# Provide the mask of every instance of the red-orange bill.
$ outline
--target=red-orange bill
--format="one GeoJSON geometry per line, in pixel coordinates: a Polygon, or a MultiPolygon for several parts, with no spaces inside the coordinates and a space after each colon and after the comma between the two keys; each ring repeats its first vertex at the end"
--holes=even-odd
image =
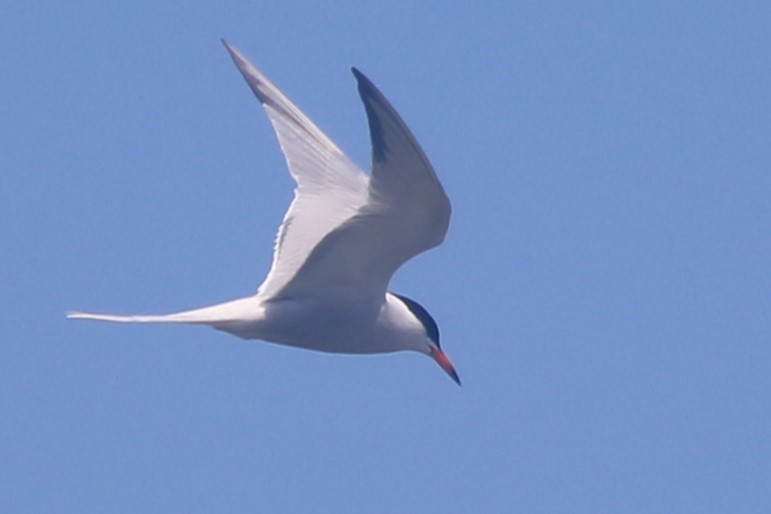
{"type": "Polygon", "coordinates": [[[459,385],[461,385],[460,379],[451,362],[449,358],[441,349],[437,348],[431,348],[431,355],[434,359],[445,372],[459,385]]]}

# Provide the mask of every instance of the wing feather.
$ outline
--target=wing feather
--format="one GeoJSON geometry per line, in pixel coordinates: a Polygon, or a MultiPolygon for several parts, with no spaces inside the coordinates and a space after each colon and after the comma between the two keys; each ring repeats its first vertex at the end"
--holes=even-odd
{"type": "Polygon", "coordinates": [[[382,299],[394,272],[409,259],[442,243],[448,229],[451,212],[450,202],[427,157],[397,112],[373,84],[360,72],[353,68],[369,122],[372,150],[372,171],[369,186],[369,199],[356,214],[321,240],[291,282],[282,290],[282,294],[293,296],[323,290],[374,299],[382,299]]]}
{"type": "Polygon", "coordinates": [[[257,293],[265,296],[274,296],[295,275],[313,249],[323,237],[354,215],[367,200],[368,178],[333,142],[269,80],[246,59],[240,52],[227,42],[222,40],[234,62],[255,95],[262,104],[274,128],[291,175],[296,183],[293,200],[277,233],[272,266],[257,293]]]}
{"type": "Polygon", "coordinates": [[[451,212],[450,203],[427,157],[397,112],[374,85],[359,70],[353,69],[369,123],[372,148],[372,171],[370,176],[365,174],[304,114],[239,52],[223,40],[236,65],[263,106],[275,130],[291,174],[297,184],[294,198],[279,230],[271,268],[257,294],[267,299],[332,295],[344,295],[362,300],[382,301],[393,273],[410,258],[441,243],[447,231],[451,212]]]}

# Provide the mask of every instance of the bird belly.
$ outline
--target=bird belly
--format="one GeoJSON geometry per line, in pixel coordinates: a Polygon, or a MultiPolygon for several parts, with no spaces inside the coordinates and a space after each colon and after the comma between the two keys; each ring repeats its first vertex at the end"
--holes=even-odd
{"type": "Polygon", "coordinates": [[[297,301],[292,299],[265,302],[264,317],[258,321],[235,322],[216,327],[245,339],[258,339],[285,345],[324,352],[361,354],[366,353],[380,353],[394,351],[387,343],[387,338],[378,327],[376,321],[380,308],[362,303],[341,302],[335,299],[297,301]]]}

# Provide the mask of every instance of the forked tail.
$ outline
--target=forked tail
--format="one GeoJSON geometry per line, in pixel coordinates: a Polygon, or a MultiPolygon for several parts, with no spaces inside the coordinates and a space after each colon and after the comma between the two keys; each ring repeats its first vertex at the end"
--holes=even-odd
{"type": "Polygon", "coordinates": [[[68,319],[85,319],[124,323],[180,323],[210,325],[216,328],[236,322],[261,320],[264,310],[254,297],[249,297],[191,310],[167,314],[149,315],[125,315],[93,313],[73,311],[65,313],[68,319]]]}
{"type": "Polygon", "coordinates": [[[112,314],[90,313],[84,312],[73,311],[65,313],[68,319],[87,319],[113,322],[130,323],[189,323],[195,321],[180,319],[177,314],[163,315],[118,315],[112,314]]]}

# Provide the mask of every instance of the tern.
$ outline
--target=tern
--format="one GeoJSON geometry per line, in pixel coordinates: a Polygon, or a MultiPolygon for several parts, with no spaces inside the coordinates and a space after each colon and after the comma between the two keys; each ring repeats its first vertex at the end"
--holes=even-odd
{"type": "Polygon", "coordinates": [[[432,357],[459,386],[461,381],[446,353],[441,349],[438,324],[423,306],[408,297],[387,290],[395,270],[411,258],[442,243],[448,229],[452,205],[425,153],[392,105],[364,74],[352,67],[368,121],[372,149],[370,174],[365,173],[265,76],[235,48],[223,39],[223,44],[272,123],[295,185],[294,196],[277,234],[270,271],[254,295],[192,310],[157,315],[122,315],[75,312],[66,313],[71,318],[133,323],[179,323],[209,326],[245,339],[254,339],[323,352],[363,354],[415,351],[432,357]]]}

